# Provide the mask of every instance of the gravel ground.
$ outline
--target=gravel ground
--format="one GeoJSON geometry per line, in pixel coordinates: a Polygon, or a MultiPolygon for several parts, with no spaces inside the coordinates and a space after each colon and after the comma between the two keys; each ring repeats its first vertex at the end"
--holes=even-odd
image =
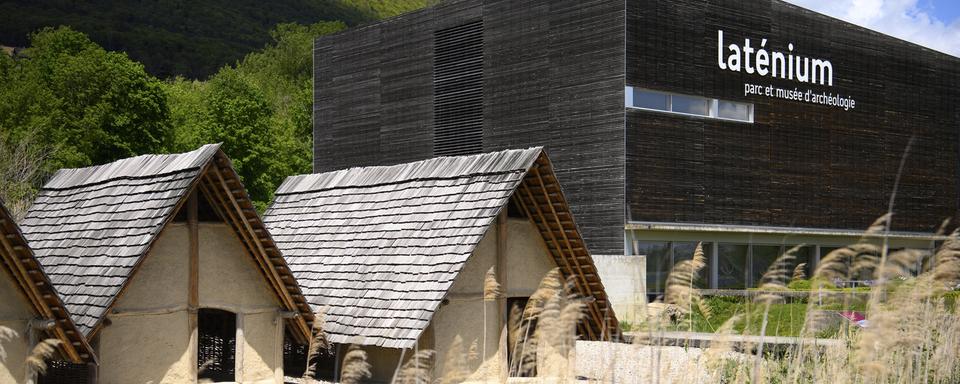
{"type": "Polygon", "coordinates": [[[655,347],[605,342],[578,341],[576,361],[577,367],[577,375],[594,382],[615,383],[635,383],[642,384],[658,382],[663,384],[674,383],[692,384],[697,383],[704,383],[709,381],[702,359],[703,349],[667,346],[655,347]],[[654,375],[656,363],[655,352],[659,348],[659,379],[654,375]]]}

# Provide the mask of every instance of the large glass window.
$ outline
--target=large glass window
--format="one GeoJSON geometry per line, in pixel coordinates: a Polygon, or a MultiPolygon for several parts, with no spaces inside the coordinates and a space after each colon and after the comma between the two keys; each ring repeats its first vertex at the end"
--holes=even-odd
{"type": "Polygon", "coordinates": [[[719,119],[746,122],[753,122],[754,104],[707,98],[698,96],[669,93],[638,88],[628,86],[625,90],[625,107],[650,110],[719,119]]]}
{"type": "Polygon", "coordinates": [[[751,279],[747,283],[747,287],[759,287],[763,275],[778,257],[782,255],[782,247],[779,245],[752,245],[751,279]]]}
{"type": "Polygon", "coordinates": [[[672,266],[671,261],[670,244],[667,242],[653,242],[641,241],[637,243],[637,255],[642,255],[646,256],[647,283],[647,290],[650,292],[663,292],[665,288],[665,283],[667,275],[672,266]]]}
{"type": "MultiPolygon", "coordinates": [[[[661,293],[665,291],[667,277],[675,264],[684,260],[691,260],[698,242],[674,242],[641,241],[637,243],[637,255],[646,255],[647,285],[647,291],[653,293],[661,293]]],[[[708,265],[701,269],[696,285],[700,288],[709,288],[709,281],[710,269],[709,265],[712,249],[712,243],[703,243],[703,249],[708,265]]]]}
{"type": "Polygon", "coordinates": [[[723,289],[742,289],[747,287],[748,270],[747,265],[749,246],[744,244],[729,244],[721,243],[718,247],[718,288],[723,289]]]}
{"type": "MultiPolygon", "coordinates": [[[[710,267],[712,251],[712,243],[708,243],[704,242],[702,246],[706,261],[706,265],[700,270],[699,276],[699,280],[696,285],[700,288],[710,288],[710,267]]],[[[674,264],[683,260],[688,260],[692,259],[696,248],[697,242],[675,242],[673,244],[674,264]]]]}

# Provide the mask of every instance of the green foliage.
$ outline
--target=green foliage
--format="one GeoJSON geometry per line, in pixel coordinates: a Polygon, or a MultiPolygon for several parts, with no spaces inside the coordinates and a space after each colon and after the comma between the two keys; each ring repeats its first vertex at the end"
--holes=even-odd
{"type": "Polygon", "coordinates": [[[45,28],[31,35],[31,45],[16,61],[6,56],[0,62],[0,132],[8,143],[34,139],[54,150],[44,167],[47,172],[66,167],[78,167],[107,162],[144,153],[164,152],[172,139],[165,95],[158,80],[147,74],[141,65],[131,60],[123,53],[107,52],[80,33],[68,28],[62,27],[57,29],[45,28]]]}
{"type": "Polygon", "coordinates": [[[318,36],[342,30],[346,26],[339,22],[323,22],[310,25],[281,24],[271,33],[275,42],[259,52],[248,54],[235,68],[225,67],[205,82],[178,78],[166,83],[166,93],[169,100],[171,121],[175,129],[175,147],[177,151],[187,151],[206,143],[222,142],[224,150],[233,161],[258,209],[263,210],[272,198],[272,194],[286,176],[310,172],[312,167],[312,41],[318,36]]]}
{"type": "Polygon", "coordinates": [[[801,279],[795,280],[790,282],[787,287],[792,290],[807,291],[811,290],[811,281],[807,279],[801,279]]]}
{"type": "MultiPolygon", "coordinates": [[[[31,45],[15,58],[0,54],[0,151],[21,154],[16,161],[35,159],[40,168],[26,176],[13,175],[0,191],[0,197],[19,203],[29,202],[44,177],[57,169],[87,166],[142,154],[190,151],[206,143],[222,142],[224,150],[231,158],[258,209],[263,210],[272,198],[272,194],[286,176],[310,172],[312,167],[312,46],[315,37],[346,29],[344,22],[320,22],[311,25],[279,24],[270,34],[274,41],[258,52],[248,54],[234,66],[225,66],[204,82],[178,77],[162,82],[146,73],[142,65],[131,60],[123,53],[108,52],[81,33],[66,27],[42,29],[31,36],[31,45]]],[[[24,168],[12,161],[1,161],[0,176],[24,168]]],[[[367,5],[388,6],[390,1],[369,1],[367,5]]],[[[402,8],[377,8],[376,12],[394,12],[402,8]]]]}
{"type": "Polygon", "coordinates": [[[134,59],[145,64],[150,73],[163,78],[171,78],[178,75],[200,79],[216,73],[221,66],[235,63],[248,53],[261,48],[270,41],[269,30],[279,23],[311,23],[321,20],[339,20],[350,26],[396,15],[428,5],[429,0],[277,0],[266,2],[255,0],[223,0],[107,1],[19,0],[10,2],[0,2],[0,44],[15,46],[26,46],[28,33],[44,27],[66,25],[84,33],[109,50],[125,51],[134,59]]]}

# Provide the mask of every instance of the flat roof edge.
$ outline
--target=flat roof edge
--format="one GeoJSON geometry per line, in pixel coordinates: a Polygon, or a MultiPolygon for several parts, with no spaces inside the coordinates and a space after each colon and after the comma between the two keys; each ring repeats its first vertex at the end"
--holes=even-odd
{"type": "MultiPolygon", "coordinates": [[[[717,232],[786,235],[809,235],[855,237],[862,237],[866,234],[862,230],[790,227],[758,226],[721,224],[683,223],[650,222],[644,221],[632,221],[625,224],[625,230],[681,231],[690,232],[717,232]]],[[[887,234],[868,235],[867,237],[876,238],[882,238],[886,236],[890,238],[925,240],[945,240],[949,236],[935,235],[930,233],[899,231],[892,231],[887,234]]]]}

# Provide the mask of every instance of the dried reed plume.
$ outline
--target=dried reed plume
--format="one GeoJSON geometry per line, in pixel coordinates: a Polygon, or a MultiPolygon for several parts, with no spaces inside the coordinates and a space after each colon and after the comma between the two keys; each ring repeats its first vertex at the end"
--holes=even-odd
{"type": "Polygon", "coordinates": [[[326,308],[322,308],[321,310],[315,313],[311,331],[313,336],[309,342],[306,361],[306,368],[302,378],[311,379],[315,379],[316,373],[317,361],[322,353],[328,353],[330,346],[324,328],[326,308]]]}
{"type": "MultiPolygon", "coordinates": [[[[754,299],[759,302],[769,302],[782,300],[782,296],[776,293],[787,290],[787,285],[791,278],[791,270],[793,269],[793,276],[796,276],[797,272],[792,266],[796,258],[796,253],[804,246],[798,245],[785,252],[774,261],[763,274],[758,288],[763,292],[754,299]]],[[[800,273],[803,273],[801,268],[800,273]]]]}
{"type": "Polygon", "coordinates": [[[933,257],[933,280],[938,283],[936,288],[940,290],[953,289],[960,285],[960,231],[960,227],[951,233],[945,240],[933,257]]]}
{"type": "Polygon", "coordinates": [[[417,351],[408,361],[404,363],[393,383],[404,384],[431,384],[433,381],[432,374],[436,356],[436,351],[427,349],[417,351]]]}
{"type": "Polygon", "coordinates": [[[32,371],[41,374],[46,374],[47,366],[46,360],[53,356],[61,342],[59,339],[44,339],[35,345],[26,359],[26,366],[32,371]]]}
{"type": "Polygon", "coordinates": [[[483,297],[484,301],[494,301],[501,297],[501,287],[497,280],[496,275],[495,267],[492,266],[486,273],[484,281],[484,295],[483,297]]]}
{"type": "Polygon", "coordinates": [[[460,335],[456,335],[454,339],[446,352],[442,369],[443,375],[438,379],[438,384],[456,384],[461,383],[466,380],[470,373],[470,371],[467,366],[467,358],[468,352],[464,350],[463,340],[460,335]]]}
{"type": "Polygon", "coordinates": [[[18,338],[19,334],[14,330],[8,327],[0,326],[0,362],[6,362],[7,355],[3,344],[10,340],[18,338]]]}
{"type": "Polygon", "coordinates": [[[491,266],[485,275],[483,290],[483,309],[482,358],[486,360],[487,332],[487,303],[495,301],[501,297],[501,287],[497,280],[496,275],[495,266],[491,266]]]}
{"type": "Polygon", "coordinates": [[[371,366],[367,361],[367,353],[358,345],[354,344],[350,344],[343,359],[342,368],[340,378],[341,383],[348,384],[356,384],[361,383],[372,376],[371,370],[371,366]]]}
{"type": "Polygon", "coordinates": [[[793,281],[806,280],[806,275],[805,270],[808,263],[799,263],[794,269],[791,279],[791,283],[793,281]]]}
{"type": "Polygon", "coordinates": [[[669,304],[673,304],[682,314],[687,315],[691,314],[694,305],[698,306],[705,316],[709,316],[709,309],[704,305],[699,290],[695,287],[695,282],[701,269],[706,265],[706,259],[703,250],[702,243],[698,243],[695,249],[692,259],[682,261],[676,264],[671,270],[666,279],[666,286],[664,296],[664,303],[669,304]]]}
{"type": "Polygon", "coordinates": [[[516,359],[516,363],[511,365],[508,371],[515,375],[520,372],[523,365],[523,359],[533,360],[535,365],[535,358],[531,356],[536,352],[536,339],[531,339],[530,334],[532,324],[541,313],[545,304],[563,288],[563,281],[560,273],[559,268],[552,268],[541,281],[536,291],[529,298],[520,318],[520,329],[514,340],[512,347],[512,356],[520,356],[516,359]]]}

